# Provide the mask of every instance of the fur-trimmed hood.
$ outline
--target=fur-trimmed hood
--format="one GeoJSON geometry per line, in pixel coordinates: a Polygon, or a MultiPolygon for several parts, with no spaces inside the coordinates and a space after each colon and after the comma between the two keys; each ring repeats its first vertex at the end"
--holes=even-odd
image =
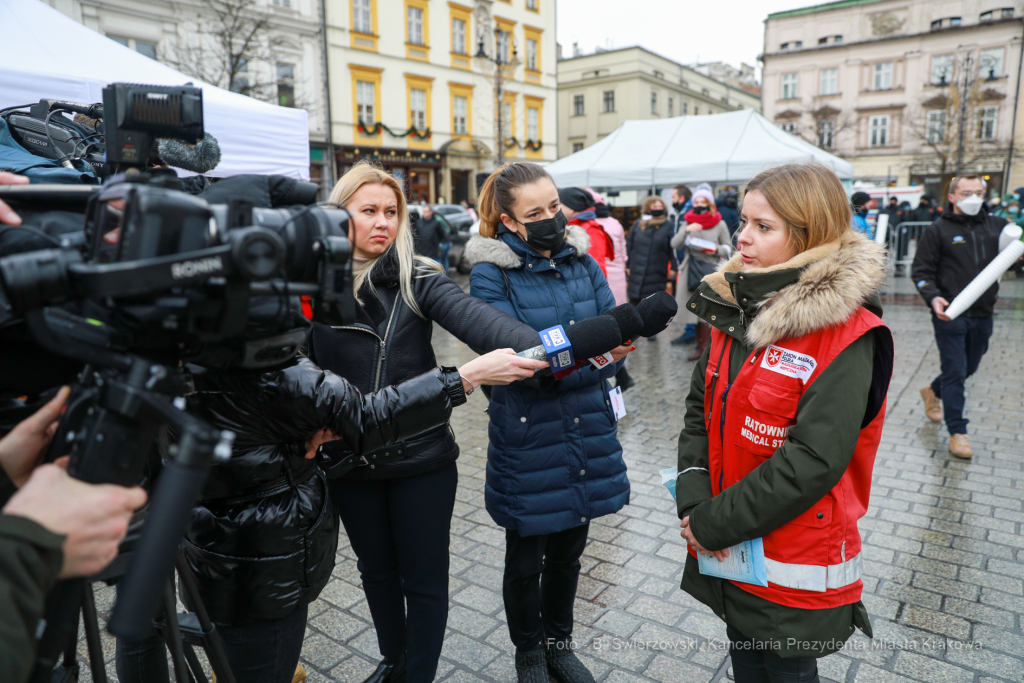
{"type": "MultiPolygon", "coordinates": [[[[504,270],[519,268],[523,266],[523,257],[502,240],[483,237],[478,235],[471,238],[466,245],[463,258],[467,259],[471,267],[479,263],[492,263],[504,270]]],[[[576,256],[586,255],[590,246],[590,239],[585,229],[571,225],[567,225],[565,235],[565,244],[574,248],[576,256]]]]}
{"type": "Polygon", "coordinates": [[[862,234],[851,231],[838,240],[803,252],[787,262],[766,268],[759,268],[742,271],[742,259],[738,254],[721,266],[717,272],[704,277],[703,281],[721,298],[734,306],[738,306],[726,274],[742,272],[746,276],[792,269],[802,269],[796,282],[764,296],[756,304],[756,312],[746,330],[746,343],[756,348],[763,348],[783,339],[800,337],[820,329],[845,323],[881,286],[884,280],[884,250],[862,234]]]}

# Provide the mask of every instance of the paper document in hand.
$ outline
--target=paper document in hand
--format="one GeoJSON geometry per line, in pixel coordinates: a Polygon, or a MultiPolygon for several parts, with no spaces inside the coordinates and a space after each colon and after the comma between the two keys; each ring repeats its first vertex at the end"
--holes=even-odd
{"type": "Polygon", "coordinates": [[[663,485],[670,491],[674,500],[676,497],[676,482],[678,474],[678,468],[676,467],[660,470],[663,485]]]}
{"type": "Polygon", "coordinates": [[[745,541],[729,548],[729,556],[721,562],[711,555],[697,554],[700,573],[721,578],[768,587],[765,559],[762,538],[757,538],[750,541],[745,541]]]}
{"type": "Polygon", "coordinates": [[[709,251],[717,251],[718,246],[715,242],[691,236],[687,236],[684,242],[685,245],[709,251]]]}

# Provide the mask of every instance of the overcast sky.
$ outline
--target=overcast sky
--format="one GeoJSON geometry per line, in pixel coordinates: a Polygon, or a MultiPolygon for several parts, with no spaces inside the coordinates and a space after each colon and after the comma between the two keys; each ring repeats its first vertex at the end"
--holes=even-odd
{"type": "Polygon", "coordinates": [[[572,56],[572,43],[577,42],[581,53],[593,53],[595,46],[617,48],[639,45],[681,63],[724,61],[736,66],[743,61],[756,67],[760,78],[760,66],[756,59],[763,49],[764,19],[772,12],[819,4],[825,0],[557,0],[558,25],[557,40],[563,47],[563,56],[572,56]]]}

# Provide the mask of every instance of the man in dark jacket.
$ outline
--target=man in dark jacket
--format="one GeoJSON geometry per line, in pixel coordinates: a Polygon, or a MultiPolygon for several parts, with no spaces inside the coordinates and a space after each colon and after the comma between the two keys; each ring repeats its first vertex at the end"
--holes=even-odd
{"type": "Polygon", "coordinates": [[[422,214],[415,224],[415,250],[418,255],[437,260],[439,256],[439,244],[450,242],[451,236],[435,215],[431,207],[425,206],[421,208],[422,214]]]}
{"type": "Polygon", "coordinates": [[[932,310],[932,320],[941,363],[941,374],[928,386],[921,390],[927,416],[936,423],[945,420],[950,436],[950,451],[955,457],[970,458],[973,453],[967,435],[967,420],[963,417],[965,380],[976,371],[985,352],[993,329],[993,309],[998,293],[998,283],[992,285],[965,313],[953,321],[944,313],[947,306],[998,254],[999,235],[1008,221],[988,214],[983,205],[986,188],[984,180],[975,174],[953,178],[950,185],[949,204],[939,218],[921,234],[912,270],[912,276],[921,295],[932,310]]]}
{"type": "Polygon", "coordinates": [[[716,200],[716,207],[724,222],[726,222],[730,235],[734,235],[739,226],[738,201],[738,196],[735,189],[727,189],[720,194],[716,200]]]}

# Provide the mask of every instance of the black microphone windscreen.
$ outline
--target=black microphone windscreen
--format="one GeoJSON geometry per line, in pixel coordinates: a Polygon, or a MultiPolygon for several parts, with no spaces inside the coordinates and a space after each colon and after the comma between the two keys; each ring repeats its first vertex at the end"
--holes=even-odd
{"type": "Polygon", "coordinates": [[[567,340],[571,343],[573,357],[578,361],[599,356],[619,346],[621,342],[622,337],[615,319],[609,316],[601,315],[581,320],[565,328],[567,340]]]}
{"type": "Polygon", "coordinates": [[[615,319],[620,331],[622,344],[635,339],[639,336],[643,328],[643,320],[636,308],[632,305],[628,303],[624,303],[602,314],[615,319]]]}
{"type": "Polygon", "coordinates": [[[678,310],[678,305],[674,298],[666,292],[660,291],[642,300],[636,307],[643,321],[643,327],[640,334],[645,337],[650,337],[659,333],[668,327],[678,310]]]}
{"type": "Polygon", "coordinates": [[[193,172],[199,174],[204,174],[216,168],[221,159],[221,152],[218,142],[214,137],[207,133],[204,138],[194,145],[190,145],[181,141],[168,139],[158,139],[158,154],[161,160],[169,166],[193,172]]]}

